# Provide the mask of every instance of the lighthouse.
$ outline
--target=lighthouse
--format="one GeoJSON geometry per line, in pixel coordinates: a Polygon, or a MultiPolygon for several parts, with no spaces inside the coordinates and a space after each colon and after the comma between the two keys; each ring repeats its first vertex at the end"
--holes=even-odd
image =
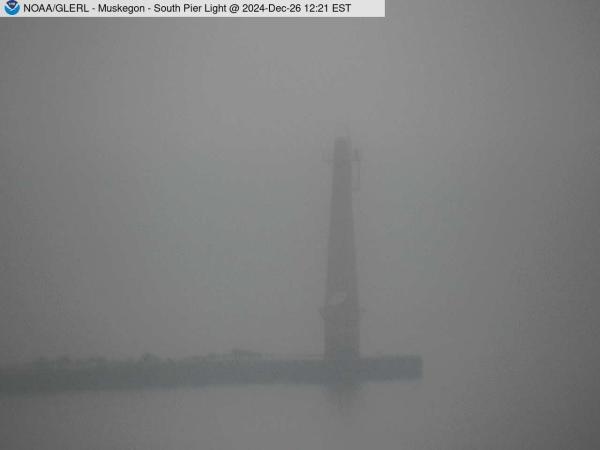
{"type": "Polygon", "coordinates": [[[327,264],[327,275],[325,301],[321,311],[324,322],[324,358],[328,360],[353,359],[359,358],[359,344],[360,336],[359,319],[360,313],[359,309],[353,212],[353,164],[358,158],[353,154],[349,138],[337,138],[335,142],[332,164],[332,182],[327,264]]]}

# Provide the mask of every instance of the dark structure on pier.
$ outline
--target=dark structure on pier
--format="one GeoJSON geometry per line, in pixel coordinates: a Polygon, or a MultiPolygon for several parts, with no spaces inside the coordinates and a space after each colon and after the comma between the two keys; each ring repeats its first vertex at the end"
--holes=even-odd
{"type": "Polygon", "coordinates": [[[352,196],[353,174],[353,162],[358,160],[351,150],[349,139],[338,138],[335,142],[333,158],[331,206],[328,248],[327,277],[325,304],[321,311],[324,322],[324,334],[325,338],[324,357],[329,360],[355,359],[359,357],[359,344],[360,338],[358,294],[352,196]]]}

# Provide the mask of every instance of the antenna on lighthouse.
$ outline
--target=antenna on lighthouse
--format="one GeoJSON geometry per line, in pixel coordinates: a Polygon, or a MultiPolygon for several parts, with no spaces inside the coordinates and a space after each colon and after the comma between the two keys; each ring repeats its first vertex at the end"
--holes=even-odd
{"type": "Polygon", "coordinates": [[[360,188],[360,181],[361,169],[360,165],[362,160],[360,151],[356,148],[353,152],[353,171],[354,173],[352,186],[354,191],[358,191],[360,188]]]}

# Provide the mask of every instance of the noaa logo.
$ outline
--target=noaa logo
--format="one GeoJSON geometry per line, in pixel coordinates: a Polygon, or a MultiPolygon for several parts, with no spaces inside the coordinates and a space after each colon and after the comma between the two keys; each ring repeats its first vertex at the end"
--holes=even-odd
{"type": "Polygon", "coordinates": [[[16,0],[7,0],[6,4],[4,7],[5,12],[9,15],[13,16],[19,13],[20,9],[20,6],[16,0]]]}

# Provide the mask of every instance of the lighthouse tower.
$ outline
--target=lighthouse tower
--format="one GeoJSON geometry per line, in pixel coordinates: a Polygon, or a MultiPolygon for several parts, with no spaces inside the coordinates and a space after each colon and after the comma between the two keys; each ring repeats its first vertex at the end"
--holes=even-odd
{"type": "Polygon", "coordinates": [[[327,278],[325,304],[321,310],[321,314],[324,320],[324,335],[325,339],[324,358],[332,360],[359,358],[359,310],[354,232],[352,195],[353,175],[353,162],[358,160],[353,154],[349,140],[344,138],[336,138],[332,164],[332,186],[328,248],[327,278]]]}

